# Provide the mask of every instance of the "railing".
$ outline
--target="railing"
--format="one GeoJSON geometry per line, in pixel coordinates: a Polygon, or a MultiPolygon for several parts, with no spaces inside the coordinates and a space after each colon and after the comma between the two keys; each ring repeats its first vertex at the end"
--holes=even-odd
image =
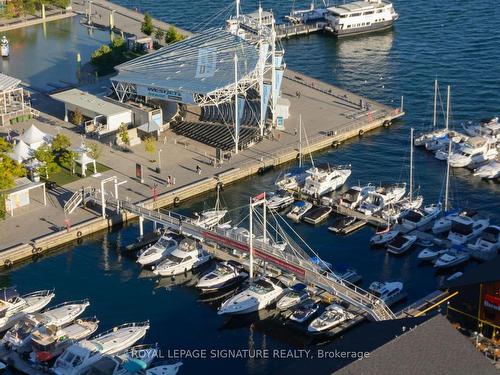
{"type": "Polygon", "coordinates": [[[318,22],[317,23],[307,24],[296,24],[298,25],[290,24],[284,24],[276,26],[276,36],[279,38],[311,33],[324,29],[324,23],[318,22]]]}
{"type": "Polygon", "coordinates": [[[64,205],[64,213],[67,214],[71,214],[78,206],[83,200],[83,195],[81,190],[78,190],[74,192],[74,193],[71,197],[64,205]]]}

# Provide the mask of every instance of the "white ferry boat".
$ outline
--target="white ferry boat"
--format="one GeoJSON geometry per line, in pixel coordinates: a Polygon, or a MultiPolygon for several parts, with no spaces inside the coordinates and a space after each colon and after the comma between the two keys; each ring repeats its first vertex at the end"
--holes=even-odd
{"type": "Polygon", "coordinates": [[[366,0],[364,1],[356,1],[338,5],[328,8],[325,17],[327,23],[326,30],[331,32],[336,36],[340,37],[350,35],[366,33],[390,28],[399,16],[394,9],[392,3],[381,0],[366,0]]]}

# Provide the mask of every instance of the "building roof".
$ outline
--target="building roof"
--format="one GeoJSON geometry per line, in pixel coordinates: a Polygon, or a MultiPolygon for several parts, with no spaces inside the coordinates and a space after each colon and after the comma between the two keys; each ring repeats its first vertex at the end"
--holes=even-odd
{"type": "Polygon", "coordinates": [[[367,374],[371,375],[402,374],[408,375],[437,374],[443,375],[470,374],[494,375],[499,373],[494,366],[490,364],[487,358],[476,350],[471,341],[460,333],[442,315],[437,315],[413,329],[371,352],[369,356],[363,359],[353,362],[335,373],[335,375],[360,375],[367,374]]]}
{"type": "Polygon", "coordinates": [[[110,116],[126,112],[130,112],[130,110],[116,104],[106,101],[99,97],[75,88],[50,95],[51,97],[59,101],[76,106],[85,110],[91,111],[106,116],[110,116]]]}
{"type": "Polygon", "coordinates": [[[16,87],[21,83],[21,80],[4,74],[0,72],[0,92],[7,91],[16,87]]]}
{"type": "Polygon", "coordinates": [[[49,140],[49,135],[45,133],[39,129],[33,124],[18,138],[28,145],[35,145],[39,143],[46,142],[49,140]]]}
{"type": "Polygon", "coordinates": [[[12,159],[18,162],[24,162],[24,161],[33,157],[33,151],[24,141],[20,140],[19,140],[14,147],[13,150],[8,156],[12,159]]]}
{"type": "Polygon", "coordinates": [[[483,283],[500,281],[500,256],[496,256],[494,259],[490,260],[479,265],[467,271],[460,277],[452,280],[443,284],[443,288],[454,288],[463,286],[483,283]]]}
{"type": "Polygon", "coordinates": [[[336,6],[329,7],[327,11],[337,14],[342,14],[349,13],[357,11],[368,10],[374,8],[380,8],[388,4],[382,1],[379,5],[376,1],[367,1],[356,1],[345,4],[340,4],[336,6]]]}
{"type": "Polygon", "coordinates": [[[45,182],[33,182],[29,180],[29,179],[25,177],[20,177],[22,178],[19,178],[14,181],[15,185],[15,186],[9,189],[5,190],[7,196],[23,191],[29,190],[45,185],[45,182]]]}
{"type": "Polygon", "coordinates": [[[235,82],[234,63],[234,54],[238,56],[238,81],[256,70],[259,57],[257,48],[245,40],[222,29],[211,28],[187,39],[162,48],[156,52],[139,57],[133,60],[117,66],[118,75],[111,79],[114,81],[127,83],[164,90],[173,90],[190,96],[194,94],[207,94],[231,85],[235,82]]]}

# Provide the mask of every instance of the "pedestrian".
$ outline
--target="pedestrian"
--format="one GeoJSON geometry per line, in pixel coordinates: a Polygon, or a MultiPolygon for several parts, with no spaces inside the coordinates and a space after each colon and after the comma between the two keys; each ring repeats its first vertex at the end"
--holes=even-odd
{"type": "Polygon", "coordinates": [[[201,167],[198,165],[196,165],[196,170],[197,174],[201,174],[201,167]]]}
{"type": "Polygon", "coordinates": [[[297,128],[294,128],[294,136],[298,135],[297,134],[297,128]]]}
{"type": "Polygon", "coordinates": [[[167,187],[170,187],[171,185],[171,177],[169,174],[167,177],[167,187]]]}
{"type": "Polygon", "coordinates": [[[301,95],[301,93],[299,90],[298,92],[298,97],[300,100],[301,95]]]}

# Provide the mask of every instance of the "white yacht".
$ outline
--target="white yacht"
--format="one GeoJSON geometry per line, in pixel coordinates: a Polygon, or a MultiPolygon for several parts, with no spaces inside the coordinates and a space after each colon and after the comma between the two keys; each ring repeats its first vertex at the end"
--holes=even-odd
{"type": "Polygon", "coordinates": [[[493,160],[480,167],[474,171],[474,176],[487,179],[495,179],[500,177],[500,162],[496,160],[493,160]]]}
{"type": "Polygon", "coordinates": [[[221,186],[217,185],[217,192],[216,201],[215,205],[213,209],[205,210],[199,214],[195,213],[196,218],[190,220],[191,223],[200,227],[207,229],[211,229],[219,224],[226,214],[229,211],[221,207],[220,200],[220,187],[221,186]]]}
{"type": "Polygon", "coordinates": [[[301,174],[293,173],[289,172],[291,173],[286,173],[281,179],[277,180],[275,184],[279,189],[286,190],[296,190],[300,187],[299,186],[303,181],[305,177],[301,174]]]}
{"type": "Polygon", "coordinates": [[[489,219],[473,218],[466,216],[458,216],[451,219],[451,228],[447,238],[452,242],[450,243],[457,245],[461,245],[466,243],[480,235],[489,225],[489,219]]]}
{"type": "Polygon", "coordinates": [[[398,15],[394,9],[392,3],[381,0],[363,0],[359,1],[354,1],[334,6],[328,8],[325,17],[327,23],[326,30],[331,32],[338,37],[372,32],[386,29],[392,27],[393,23],[398,19],[398,15]]]}
{"type": "Polygon", "coordinates": [[[418,238],[414,235],[404,234],[399,234],[387,244],[387,251],[393,254],[398,255],[402,254],[410,249],[414,245],[418,238]]]}
{"type": "Polygon", "coordinates": [[[425,248],[418,254],[417,259],[423,261],[431,261],[436,259],[440,256],[444,254],[447,250],[432,250],[428,248],[425,248]]]}
{"type": "Polygon", "coordinates": [[[140,253],[138,257],[137,262],[142,266],[146,266],[151,265],[158,262],[163,259],[168,255],[172,253],[178,246],[178,242],[166,235],[162,235],[155,244],[154,244],[140,253]]]}
{"type": "Polygon", "coordinates": [[[403,288],[403,282],[384,282],[374,281],[369,287],[369,291],[376,296],[381,299],[389,306],[403,299],[406,295],[402,292],[403,288]]]}
{"type": "Polygon", "coordinates": [[[308,333],[319,333],[327,331],[334,328],[344,322],[354,317],[355,316],[340,306],[334,303],[326,307],[325,311],[318,317],[312,321],[308,327],[308,333]]]}
{"type": "Polygon", "coordinates": [[[39,311],[49,304],[55,295],[53,290],[44,290],[35,292],[20,296],[14,287],[0,289],[0,331],[6,330],[12,327],[16,322],[27,314],[34,313],[39,311]]]}
{"type": "Polygon", "coordinates": [[[290,315],[289,319],[295,322],[299,323],[303,323],[310,319],[319,309],[319,304],[313,300],[309,299],[304,302],[294,309],[293,313],[290,315]]]}
{"type": "Polygon", "coordinates": [[[297,283],[287,290],[279,300],[276,306],[279,310],[283,311],[288,310],[305,301],[310,297],[309,293],[305,284],[301,283],[297,283]]]}
{"type": "Polygon", "coordinates": [[[265,308],[277,301],[283,292],[283,288],[268,278],[260,278],[252,281],[250,286],[247,289],[225,301],[221,306],[218,312],[219,315],[226,314],[244,314],[254,312],[265,308]]]}
{"type": "Polygon", "coordinates": [[[275,192],[265,195],[271,198],[267,199],[266,205],[268,209],[278,211],[276,210],[281,210],[293,204],[294,200],[293,194],[290,193],[285,190],[279,190],[275,192]]]}
{"type": "Polygon", "coordinates": [[[60,327],[53,325],[46,325],[39,327],[32,332],[31,337],[31,347],[30,360],[35,363],[51,361],[65,351],[71,345],[92,335],[98,328],[99,321],[94,318],[84,318],[75,320],[72,324],[60,327]]]}
{"type": "Polygon", "coordinates": [[[30,343],[31,339],[31,333],[39,327],[49,325],[57,327],[61,327],[71,322],[83,313],[90,304],[88,300],[83,300],[81,301],[76,301],[66,302],[51,308],[47,309],[43,313],[28,314],[14,325],[11,329],[7,331],[2,341],[2,342],[15,349],[21,348],[30,343]]]}
{"type": "Polygon", "coordinates": [[[498,152],[495,143],[489,141],[485,138],[481,137],[472,137],[467,140],[459,149],[457,152],[452,153],[449,157],[449,163],[451,167],[457,167],[476,166],[493,159],[497,158],[498,152]]]}
{"type": "Polygon", "coordinates": [[[462,125],[465,133],[469,136],[474,137],[479,136],[488,138],[493,140],[500,141],[500,125],[498,116],[493,118],[484,120],[482,120],[479,124],[475,124],[471,122],[466,124],[462,125]]]}
{"type": "Polygon", "coordinates": [[[298,201],[293,205],[292,209],[288,212],[286,216],[291,220],[295,222],[299,222],[305,213],[306,214],[313,206],[313,204],[307,201],[298,201]]]}
{"type": "Polygon", "coordinates": [[[302,192],[307,195],[317,198],[321,196],[334,191],[344,184],[349,176],[351,175],[351,170],[350,166],[340,166],[333,168],[328,165],[322,166],[314,166],[306,170],[307,175],[302,192]]]}
{"type": "Polygon", "coordinates": [[[114,328],[101,334],[90,340],[84,340],[69,346],[59,358],[55,362],[52,371],[57,375],[78,375],[88,366],[94,363],[104,355],[111,355],[119,353],[127,349],[145,336],[149,327],[149,322],[143,322],[141,323],[129,323],[114,328]]]}
{"type": "Polygon", "coordinates": [[[434,263],[434,267],[439,268],[447,268],[455,266],[464,263],[470,259],[470,254],[467,252],[454,249],[450,249],[439,257],[434,263]]]}
{"type": "Polygon", "coordinates": [[[172,364],[166,364],[157,366],[152,368],[147,368],[150,366],[140,358],[122,358],[122,356],[103,356],[80,373],[82,375],[130,375],[134,374],[139,375],[173,375],[177,374],[183,362],[179,362],[172,364]]]}
{"type": "Polygon", "coordinates": [[[404,182],[403,184],[385,185],[379,187],[374,191],[369,191],[366,198],[360,205],[357,210],[362,213],[366,215],[370,216],[381,211],[387,205],[399,202],[402,199],[406,192],[406,185],[404,182]]]}
{"type": "Polygon", "coordinates": [[[184,239],[177,248],[162,261],[158,265],[154,266],[153,273],[162,276],[173,276],[187,272],[207,262],[211,259],[211,255],[205,251],[199,244],[192,240],[184,239]]]}
{"type": "Polygon", "coordinates": [[[312,1],[309,9],[294,10],[296,9],[292,10],[289,15],[285,16],[286,20],[293,24],[305,24],[320,21],[324,21],[325,15],[327,13],[327,9],[323,7],[324,8],[316,8],[314,1],[312,1]]]}
{"type": "Polygon", "coordinates": [[[437,219],[441,212],[441,206],[442,205],[438,204],[423,208],[425,210],[409,210],[402,218],[402,226],[409,230],[419,229],[423,228],[427,226],[432,222],[437,219]]]}
{"type": "Polygon", "coordinates": [[[387,243],[393,240],[400,232],[399,230],[390,230],[390,229],[389,225],[384,231],[382,231],[375,233],[375,235],[371,237],[370,241],[370,245],[374,247],[379,246],[385,245],[387,243]]]}
{"type": "Polygon", "coordinates": [[[365,199],[369,192],[372,192],[376,190],[376,186],[369,184],[364,186],[354,186],[349,189],[345,192],[344,192],[339,200],[339,205],[352,209],[356,209],[361,203],[365,199]]]}
{"type": "Polygon", "coordinates": [[[0,53],[2,57],[9,57],[10,51],[10,44],[8,40],[5,35],[1,38],[0,43],[0,53]]]}
{"type": "Polygon", "coordinates": [[[443,216],[434,222],[432,228],[432,232],[437,235],[449,232],[451,228],[452,220],[452,219],[457,217],[461,215],[460,211],[454,210],[453,211],[449,211],[444,213],[444,216],[443,216]]]}
{"type": "Polygon", "coordinates": [[[475,243],[467,245],[471,252],[471,256],[480,260],[488,260],[496,257],[500,248],[500,226],[491,225],[486,228],[481,234],[478,238],[475,243]]]}
{"type": "Polygon", "coordinates": [[[201,277],[196,286],[204,292],[218,291],[222,289],[228,288],[237,284],[248,277],[248,274],[241,265],[233,261],[229,261],[225,262],[217,263],[215,269],[209,272],[202,277],[201,277]]]}

